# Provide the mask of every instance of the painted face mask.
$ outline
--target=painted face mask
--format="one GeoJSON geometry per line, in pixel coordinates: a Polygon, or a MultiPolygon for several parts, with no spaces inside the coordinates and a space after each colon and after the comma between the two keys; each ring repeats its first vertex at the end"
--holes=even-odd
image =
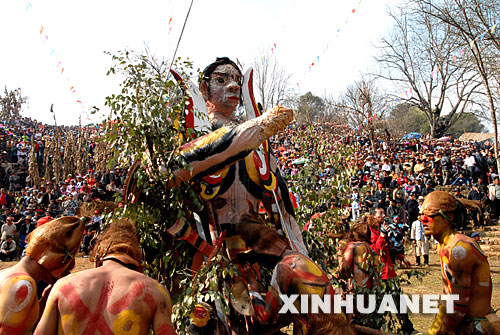
{"type": "Polygon", "coordinates": [[[240,100],[240,94],[242,83],[242,78],[238,71],[231,64],[225,64],[217,67],[210,76],[209,87],[210,92],[209,99],[215,106],[216,111],[227,116],[232,116],[233,113],[240,100]]]}

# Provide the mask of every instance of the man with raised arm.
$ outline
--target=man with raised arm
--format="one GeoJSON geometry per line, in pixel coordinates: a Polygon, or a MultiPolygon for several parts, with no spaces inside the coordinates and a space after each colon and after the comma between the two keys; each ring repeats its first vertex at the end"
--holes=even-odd
{"type": "MultiPolygon", "coordinates": [[[[278,106],[244,122],[236,116],[235,111],[242,98],[242,92],[244,77],[237,64],[226,57],[218,58],[204,69],[199,86],[211,124],[212,132],[185,144],[180,148],[178,154],[189,165],[189,169],[179,168],[175,173],[176,179],[171,181],[172,186],[181,182],[193,181],[199,183],[200,194],[205,204],[203,211],[199,216],[203,219],[204,235],[209,243],[213,244],[224,230],[229,237],[235,234],[235,228],[241,214],[247,212],[249,203],[255,208],[262,202],[274,225],[281,235],[286,235],[292,249],[304,254],[308,253],[302,237],[300,228],[295,220],[293,206],[290,200],[286,184],[280,174],[276,161],[271,152],[260,147],[262,143],[286,127],[293,119],[293,113],[291,109],[278,106]]],[[[126,189],[125,196],[130,200],[130,192],[126,189]]],[[[154,163],[154,157],[149,157],[149,164],[154,163]]]]}

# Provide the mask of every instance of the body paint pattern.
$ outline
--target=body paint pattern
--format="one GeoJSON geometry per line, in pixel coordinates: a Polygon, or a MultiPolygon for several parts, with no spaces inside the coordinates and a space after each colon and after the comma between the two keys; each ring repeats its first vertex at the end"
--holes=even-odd
{"type": "Polygon", "coordinates": [[[63,314],[61,318],[62,327],[65,334],[72,329],[78,329],[78,325],[86,324],[82,334],[86,335],[97,334],[105,335],[120,334],[127,335],[140,334],[142,321],[140,314],[129,308],[142,296],[142,300],[150,309],[154,309],[154,298],[149,294],[144,294],[145,288],[143,283],[135,283],[127,293],[109,306],[109,299],[114,287],[113,282],[106,281],[102,284],[100,295],[96,305],[92,310],[88,308],[82,300],[74,285],[71,282],[61,286],[60,291],[70,306],[73,314],[63,314]],[[116,316],[110,326],[105,316],[107,313],[116,316]]]}
{"type": "Polygon", "coordinates": [[[452,235],[446,242],[439,244],[439,252],[444,293],[449,294],[459,294],[459,300],[454,303],[454,313],[450,314],[446,314],[442,305],[428,333],[432,335],[444,332],[452,332],[462,328],[466,321],[478,317],[483,317],[490,312],[491,298],[492,287],[489,266],[487,259],[483,252],[471,238],[461,234],[452,235]]]}
{"type": "Polygon", "coordinates": [[[0,285],[0,333],[5,334],[23,334],[34,328],[37,318],[38,320],[39,307],[36,295],[36,285],[32,277],[25,273],[15,273],[6,277],[0,285]]]}

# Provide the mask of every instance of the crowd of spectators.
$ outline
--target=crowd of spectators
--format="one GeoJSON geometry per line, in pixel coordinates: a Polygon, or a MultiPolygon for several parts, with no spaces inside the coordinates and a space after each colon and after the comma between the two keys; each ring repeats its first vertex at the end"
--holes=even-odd
{"type": "MultiPolygon", "coordinates": [[[[349,208],[353,222],[365,212],[374,213],[376,208],[383,208],[392,224],[396,217],[407,230],[417,218],[420,204],[425,196],[438,187],[445,187],[454,192],[455,196],[475,200],[490,200],[493,204],[493,216],[498,218],[500,207],[500,188],[494,155],[489,143],[425,140],[393,141],[383,132],[381,137],[376,137],[376,145],[372,145],[369,137],[344,126],[325,124],[306,126],[293,124],[272,139],[272,146],[278,165],[289,185],[293,184],[299,171],[313,158],[318,167],[318,185],[335,174],[334,168],[327,163],[326,155],[336,153],[340,145],[347,145],[354,152],[341,160],[342,166],[353,172],[349,183],[343,191],[349,199],[349,208]],[[313,137],[321,138],[320,145],[313,145],[307,140],[313,137]]],[[[84,174],[68,174],[59,179],[42,177],[40,185],[32,185],[29,174],[29,157],[33,144],[37,164],[43,176],[47,140],[57,132],[64,138],[69,133],[77,134],[82,129],[77,126],[49,126],[28,118],[11,120],[0,120],[0,200],[1,250],[12,248],[12,242],[16,245],[15,257],[19,256],[24,246],[24,239],[36,226],[62,215],[75,215],[80,201],[92,200],[112,200],[115,193],[121,193],[126,171],[120,169],[96,171],[92,160],[95,143],[89,140],[85,148],[91,158],[89,167],[84,174]]],[[[99,126],[88,126],[83,128],[90,138],[99,131],[99,126]]],[[[301,192],[292,194],[294,202],[300,204],[301,192]]],[[[0,259],[12,257],[0,250],[0,259]]],[[[61,163],[64,155],[64,148],[61,148],[61,163]]],[[[475,220],[476,225],[482,224],[482,220],[475,220]]]]}
{"type": "MultiPolygon", "coordinates": [[[[495,203],[500,200],[500,187],[495,187],[498,183],[498,174],[496,168],[496,161],[491,143],[464,142],[448,139],[444,141],[425,139],[416,139],[404,141],[390,141],[384,132],[382,137],[376,137],[375,153],[368,137],[361,133],[357,133],[346,127],[325,124],[308,127],[293,124],[273,139],[273,149],[282,173],[287,181],[292,184],[297,174],[313,158],[318,167],[318,184],[334,175],[334,169],[327,162],[326,156],[337,152],[340,145],[348,145],[354,152],[347,157],[342,157],[342,167],[352,172],[350,180],[344,191],[350,200],[351,217],[353,221],[364,212],[373,212],[378,207],[384,208],[390,218],[397,216],[410,225],[418,216],[419,204],[425,196],[437,188],[442,188],[454,193],[457,198],[467,198],[471,200],[489,200],[495,203]],[[314,136],[320,139],[323,154],[318,154],[318,146],[309,144],[308,140],[314,136]]],[[[500,206],[491,206],[495,211],[491,213],[497,219],[500,206]]],[[[300,201],[301,193],[295,193],[296,200],[300,201]]]]}
{"type": "MultiPolygon", "coordinates": [[[[43,176],[46,151],[45,144],[57,131],[63,142],[68,133],[76,135],[81,129],[77,126],[49,126],[28,118],[9,120],[0,120],[0,221],[1,231],[0,260],[10,260],[18,258],[25,246],[25,237],[38,226],[62,215],[75,215],[78,207],[82,201],[95,200],[112,200],[114,195],[121,192],[126,172],[121,169],[117,169],[102,171],[95,171],[95,165],[92,159],[95,143],[89,140],[85,148],[90,158],[89,165],[84,174],[73,173],[62,176],[59,181],[54,177],[47,178],[43,176]],[[32,149],[34,144],[35,156],[42,177],[39,185],[32,185],[29,175],[29,155],[32,149]]],[[[88,126],[83,128],[86,138],[90,138],[98,132],[98,126],[88,126]]],[[[89,226],[89,231],[96,229],[94,221],[101,222],[99,213],[94,213],[99,219],[93,219],[89,226]]],[[[61,162],[64,157],[64,148],[61,147],[61,162]]],[[[84,251],[88,252],[88,243],[84,251]]]]}
{"type": "MultiPolygon", "coordinates": [[[[489,142],[478,143],[473,141],[463,142],[451,139],[435,140],[424,138],[405,140],[391,139],[387,131],[381,132],[372,145],[367,133],[356,132],[344,126],[321,124],[310,126],[301,126],[293,124],[273,139],[272,147],[282,172],[290,187],[297,179],[298,172],[309,164],[314,164],[317,168],[314,182],[321,188],[325,181],[334,176],[339,166],[350,173],[350,179],[338,187],[344,198],[344,211],[353,223],[365,214],[375,214],[376,209],[383,209],[389,229],[386,233],[392,261],[404,254],[406,241],[412,241],[415,246],[417,266],[421,264],[420,256],[424,255],[424,264],[428,265],[429,242],[425,236],[419,214],[422,202],[427,195],[437,189],[447,190],[457,198],[465,198],[480,203],[470,213],[472,224],[476,227],[484,225],[487,220],[483,215],[486,211],[494,219],[498,219],[500,212],[500,183],[493,148],[489,142]],[[328,164],[329,155],[338,154],[342,145],[352,152],[341,157],[337,167],[328,164]]],[[[290,195],[299,205],[303,194],[296,188],[290,195]]],[[[326,211],[325,207],[317,211],[326,211]]]]}

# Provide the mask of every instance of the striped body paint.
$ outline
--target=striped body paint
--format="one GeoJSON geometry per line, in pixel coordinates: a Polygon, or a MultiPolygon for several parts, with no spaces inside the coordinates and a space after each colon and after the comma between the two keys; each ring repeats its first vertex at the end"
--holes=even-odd
{"type": "Polygon", "coordinates": [[[35,332],[36,335],[59,334],[98,335],[146,335],[152,326],[155,330],[155,334],[170,335],[175,333],[170,321],[170,317],[155,317],[160,313],[171,308],[168,291],[151,279],[139,273],[127,269],[122,273],[123,279],[119,273],[116,280],[111,279],[89,283],[89,278],[99,278],[98,273],[102,268],[87,270],[90,276],[79,279],[78,274],[72,275],[58,282],[51,293],[42,319],[35,332]],[[53,318],[51,322],[44,320],[53,318]]]}
{"type": "Polygon", "coordinates": [[[150,310],[153,308],[151,299],[151,295],[144,295],[144,285],[141,283],[135,283],[128,292],[115,302],[109,306],[109,299],[114,287],[113,282],[104,282],[102,285],[100,295],[96,305],[92,310],[87,307],[73,284],[70,282],[61,287],[60,291],[70,305],[73,312],[73,317],[66,315],[62,315],[62,329],[66,332],[79,327],[77,325],[86,324],[82,334],[100,334],[104,335],[121,334],[128,335],[137,334],[141,334],[140,329],[142,323],[141,316],[133,310],[129,309],[137,300],[141,296],[143,296],[143,300],[150,310]],[[111,328],[106,319],[104,309],[110,314],[116,316],[113,321],[111,328]]]}
{"type": "MultiPolygon", "coordinates": [[[[301,326],[303,334],[317,334],[315,333],[327,334],[323,331],[328,330],[328,334],[353,334],[349,326],[346,318],[344,314],[325,314],[321,313],[297,314],[292,315],[286,314],[278,314],[282,306],[279,294],[283,294],[289,296],[293,294],[306,295],[318,295],[322,300],[325,295],[329,295],[333,296],[335,292],[325,272],[309,258],[297,252],[288,251],[274,269],[270,288],[265,297],[254,291],[250,290],[253,306],[255,310],[255,316],[252,318],[254,325],[265,326],[264,330],[275,325],[282,325],[283,320],[290,320],[292,317],[301,326]]],[[[295,300],[295,307],[301,311],[300,300],[295,300]]],[[[333,298],[331,309],[333,310],[333,298]]]]}

